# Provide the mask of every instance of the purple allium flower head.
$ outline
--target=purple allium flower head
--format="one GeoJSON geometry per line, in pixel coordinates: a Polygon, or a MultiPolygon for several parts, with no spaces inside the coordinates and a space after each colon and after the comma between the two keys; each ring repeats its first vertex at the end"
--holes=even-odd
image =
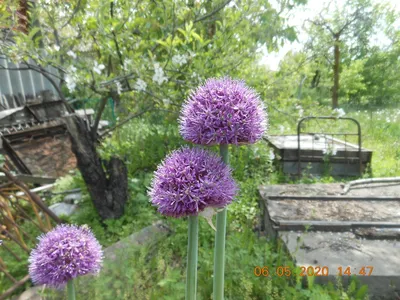
{"type": "Polygon", "coordinates": [[[155,174],[149,193],[152,204],[158,207],[158,211],[162,214],[174,217],[182,217],[192,215],[196,215],[207,207],[221,208],[231,203],[235,195],[237,188],[235,183],[231,175],[231,169],[224,163],[218,155],[200,148],[190,148],[184,147],[171,153],[158,168],[155,174]]]}
{"type": "Polygon", "coordinates": [[[221,79],[209,79],[195,91],[191,95],[185,103],[182,109],[180,119],[180,130],[181,134],[185,140],[198,144],[206,145],[223,144],[243,144],[254,143],[261,138],[263,134],[267,129],[267,115],[264,109],[264,106],[258,94],[253,90],[246,86],[243,81],[226,78],[221,79]]]}
{"type": "Polygon", "coordinates": [[[58,226],[49,232],[40,236],[38,245],[31,253],[29,259],[29,273],[34,284],[47,284],[55,288],[62,288],[69,280],[81,275],[92,273],[98,273],[101,267],[103,255],[101,246],[89,228],[85,225],[80,227],[73,225],[63,225],[58,226]]]}

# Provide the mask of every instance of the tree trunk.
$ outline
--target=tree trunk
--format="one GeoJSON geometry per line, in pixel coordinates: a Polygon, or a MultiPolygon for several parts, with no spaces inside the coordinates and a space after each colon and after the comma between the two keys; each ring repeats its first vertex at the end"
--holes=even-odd
{"type": "Polygon", "coordinates": [[[28,1],[26,0],[21,0],[19,1],[18,16],[18,30],[26,34],[28,33],[28,1]]]}
{"type": "Polygon", "coordinates": [[[332,90],[332,108],[334,109],[338,107],[338,102],[339,82],[339,71],[340,57],[339,38],[337,37],[335,38],[334,51],[334,64],[333,68],[334,74],[334,84],[332,90]]]}
{"type": "Polygon", "coordinates": [[[96,151],[95,145],[95,141],[92,137],[89,129],[84,120],[77,116],[69,116],[65,118],[71,141],[72,146],[71,148],[77,159],[77,164],[84,180],[95,207],[100,216],[103,220],[108,219],[113,219],[121,217],[124,212],[124,207],[127,200],[128,194],[127,169],[124,163],[120,159],[113,157],[103,165],[96,151]]]}

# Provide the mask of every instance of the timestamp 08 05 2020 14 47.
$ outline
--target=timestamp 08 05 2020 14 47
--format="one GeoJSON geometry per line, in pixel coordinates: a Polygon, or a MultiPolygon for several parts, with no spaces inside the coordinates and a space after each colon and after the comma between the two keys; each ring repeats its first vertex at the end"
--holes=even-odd
{"type": "Polygon", "coordinates": [[[289,277],[297,273],[301,276],[327,276],[331,275],[340,276],[349,276],[353,275],[360,276],[371,276],[374,268],[373,266],[362,266],[358,268],[347,266],[340,266],[335,269],[335,272],[331,273],[329,267],[325,266],[299,266],[298,268],[294,269],[288,266],[280,266],[274,267],[262,266],[256,266],[254,269],[254,275],[258,277],[267,277],[272,276],[285,277],[283,276],[289,277]]]}

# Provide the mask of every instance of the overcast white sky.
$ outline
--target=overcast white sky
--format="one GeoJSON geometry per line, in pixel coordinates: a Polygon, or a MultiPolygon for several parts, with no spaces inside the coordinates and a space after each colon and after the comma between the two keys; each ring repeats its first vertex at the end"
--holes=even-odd
{"type": "MultiPolygon", "coordinates": [[[[328,1],[314,0],[308,0],[308,3],[305,5],[290,11],[289,16],[289,24],[295,26],[298,31],[298,36],[299,42],[290,43],[288,42],[281,48],[279,52],[267,53],[266,49],[264,52],[265,54],[261,60],[261,64],[268,65],[270,69],[274,70],[278,70],[279,63],[286,53],[290,51],[297,51],[302,49],[303,45],[307,38],[307,36],[302,29],[303,24],[306,19],[311,19],[317,15],[326,5],[328,1]]],[[[396,11],[400,11],[400,0],[388,0],[396,11]]],[[[337,5],[340,7],[346,4],[347,0],[336,0],[337,5]]],[[[375,0],[375,2],[381,2],[383,1],[375,0]]]]}

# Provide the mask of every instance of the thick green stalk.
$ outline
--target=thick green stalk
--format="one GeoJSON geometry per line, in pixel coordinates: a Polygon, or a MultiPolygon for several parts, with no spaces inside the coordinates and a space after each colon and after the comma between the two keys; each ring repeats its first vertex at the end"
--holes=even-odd
{"type": "Polygon", "coordinates": [[[188,216],[188,237],[187,266],[186,289],[186,295],[185,300],[196,300],[197,284],[197,271],[198,249],[198,216],[188,216]]]}
{"type": "Polygon", "coordinates": [[[75,289],[73,279],[72,279],[68,281],[67,286],[67,290],[68,300],[75,300],[76,298],[75,293],[75,289]]]}
{"type": "MultiPolygon", "coordinates": [[[[221,212],[217,213],[216,228],[215,240],[214,263],[214,272],[213,299],[215,300],[224,300],[224,280],[225,258],[225,250],[226,230],[227,210],[225,207],[221,212]]],[[[228,145],[220,145],[220,154],[225,164],[229,165],[228,145]]]]}

